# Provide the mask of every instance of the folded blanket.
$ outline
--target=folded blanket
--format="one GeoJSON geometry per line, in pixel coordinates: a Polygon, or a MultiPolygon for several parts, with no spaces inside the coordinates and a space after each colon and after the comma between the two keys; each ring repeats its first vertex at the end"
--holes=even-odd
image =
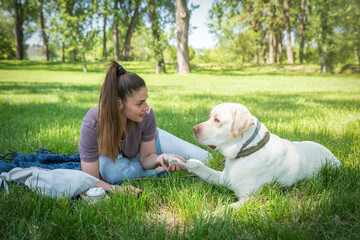
{"type": "Polygon", "coordinates": [[[76,170],[66,169],[57,169],[53,170],[43,169],[35,167],[29,168],[14,168],[10,171],[1,173],[0,178],[0,186],[5,188],[6,192],[8,189],[8,182],[15,182],[19,184],[23,184],[33,190],[39,191],[39,193],[48,196],[55,198],[63,197],[71,199],[73,197],[78,195],[88,189],[94,187],[99,180],[96,178],[84,172],[76,170]]]}
{"type": "Polygon", "coordinates": [[[45,169],[70,169],[81,170],[80,157],[79,153],[69,156],[66,154],[55,154],[51,151],[46,149],[38,148],[35,154],[24,154],[17,152],[9,150],[9,153],[5,154],[4,156],[0,156],[0,173],[7,172],[16,167],[25,168],[33,167],[37,167],[45,169]]]}
{"type": "Polygon", "coordinates": [[[39,190],[41,194],[47,195],[53,197],[67,197],[71,198],[92,187],[100,180],[86,173],[81,171],[80,157],[79,153],[69,156],[66,154],[55,154],[52,151],[40,148],[33,154],[24,154],[10,150],[7,154],[0,156],[0,186],[8,190],[8,182],[14,182],[25,185],[33,190],[39,190]]]}

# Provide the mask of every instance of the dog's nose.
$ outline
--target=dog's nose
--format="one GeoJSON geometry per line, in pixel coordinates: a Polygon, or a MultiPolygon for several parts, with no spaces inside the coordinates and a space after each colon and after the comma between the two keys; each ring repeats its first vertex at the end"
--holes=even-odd
{"type": "Polygon", "coordinates": [[[197,125],[193,126],[193,129],[194,133],[197,133],[199,129],[199,127],[200,126],[197,125]]]}

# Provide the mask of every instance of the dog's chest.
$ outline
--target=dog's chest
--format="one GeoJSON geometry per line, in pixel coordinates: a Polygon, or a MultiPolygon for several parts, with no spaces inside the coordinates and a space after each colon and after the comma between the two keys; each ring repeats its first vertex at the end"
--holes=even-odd
{"type": "Polygon", "coordinates": [[[238,165],[237,167],[236,160],[234,159],[228,159],[227,157],[225,164],[225,165],[222,176],[222,182],[225,183],[227,182],[228,183],[235,178],[237,178],[236,176],[238,175],[237,171],[238,165]]]}

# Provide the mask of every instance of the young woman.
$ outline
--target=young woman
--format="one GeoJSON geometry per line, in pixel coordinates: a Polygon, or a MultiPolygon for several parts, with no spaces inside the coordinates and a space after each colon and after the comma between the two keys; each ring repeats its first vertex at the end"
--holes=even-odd
{"type": "MultiPolygon", "coordinates": [[[[194,158],[202,161],[206,164],[210,153],[196,146],[182,140],[156,127],[156,120],[154,111],[146,102],[148,96],[146,84],[143,79],[136,74],[127,71],[114,60],[109,65],[101,91],[99,102],[99,106],[90,109],[83,119],[79,142],[79,149],[82,171],[98,178],[102,177],[104,181],[100,180],[97,185],[109,191],[124,190],[118,185],[126,180],[141,177],[160,175],[166,172],[178,171],[183,168],[177,163],[171,163],[167,168],[163,163],[163,156],[167,154],[176,156],[185,162],[184,158],[194,158]]],[[[130,186],[132,193],[141,194],[141,190],[130,186]]]]}

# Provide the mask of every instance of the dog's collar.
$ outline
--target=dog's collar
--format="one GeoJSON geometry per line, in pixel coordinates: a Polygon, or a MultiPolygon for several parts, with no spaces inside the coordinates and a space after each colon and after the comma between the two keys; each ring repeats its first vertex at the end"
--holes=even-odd
{"type": "Polygon", "coordinates": [[[270,137],[270,135],[268,131],[265,133],[264,137],[258,144],[247,149],[245,149],[255,138],[259,131],[261,124],[260,126],[260,121],[257,121],[257,125],[255,130],[251,137],[244,143],[239,152],[236,157],[236,158],[245,157],[250,155],[261,149],[268,141],[270,137]]]}

